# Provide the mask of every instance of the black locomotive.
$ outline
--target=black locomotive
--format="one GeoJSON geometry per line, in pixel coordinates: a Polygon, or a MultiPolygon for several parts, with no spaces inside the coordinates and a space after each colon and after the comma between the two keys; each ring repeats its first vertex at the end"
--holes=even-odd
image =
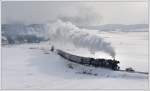
{"type": "Polygon", "coordinates": [[[84,57],[73,55],[69,53],[65,52],[61,50],[57,50],[57,53],[64,58],[72,62],[78,63],[83,65],[90,66],[99,67],[108,68],[114,70],[118,70],[121,68],[118,66],[118,62],[119,64],[120,62],[114,59],[113,60],[111,59],[97,59],[88,57],[84,57]]]}

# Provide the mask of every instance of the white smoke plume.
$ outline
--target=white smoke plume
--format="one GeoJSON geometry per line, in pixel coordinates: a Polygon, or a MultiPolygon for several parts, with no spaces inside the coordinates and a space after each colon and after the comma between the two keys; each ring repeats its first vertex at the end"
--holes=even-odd
{"type": "Polygon", "coordinates": [[[92,32],[93,33],[89,33],[89,30],[85,29],[81,29],[72,24],[73,23],[68,22],[64,22],[60,20],[57,20],[59,21],[49,24],[48,23],[49,32],[49,36],[52,43],[57,42],[58,44],[59,42],[61,46],[66,46],[62,44],[66,44],[69,43],[77,47],[87,48],[90,52],[94,53],[98,51],[101,51],[107,53],[114,58],[115,56],[115,52],[113,48],[110,43],[104,41],[104,39],[92,32]]]}

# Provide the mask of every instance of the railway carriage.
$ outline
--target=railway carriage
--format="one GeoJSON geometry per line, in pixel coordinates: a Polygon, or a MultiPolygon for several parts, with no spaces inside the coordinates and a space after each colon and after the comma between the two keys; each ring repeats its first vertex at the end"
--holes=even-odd
{"type": "Polygon", "coordinates": [[[118,65],[119,61],[112,59],[114,60],[110,59],[96,59],[88,57],[84,57],[73,55],[69,53],[65,52],[61,50],[57,50],[57,53],[64,58],[72,62],[73,62],[84,65],[88,66],[92,65],[91,66],[97,67],[101,67],[108,68],[114,70],[119,70],[120,67],[118,65]]]}

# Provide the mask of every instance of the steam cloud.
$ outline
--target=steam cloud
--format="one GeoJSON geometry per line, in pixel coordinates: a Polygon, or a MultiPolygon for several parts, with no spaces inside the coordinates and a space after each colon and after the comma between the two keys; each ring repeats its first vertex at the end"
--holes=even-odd
{"type": "Polygon", "coordinates": [[[96,53],[94,52],[101,51],[107,53],[114,58],[115,56],[115,52],[113,48],[110,43],[103,41],[105,40],[94,33],[92,31],[90,34],[89,30],[85,29],[81,29],[72,24],[73,23],[68,22],[64,22],[60,20],[57,20],[59,21],[49,24],[48,23],[49,32],[49,36],[52,43],[56,42],[62,44],[60,43],[65,44],[69,43],[72,44],[77,47],[87,48],[91,53],[96,53]]]}

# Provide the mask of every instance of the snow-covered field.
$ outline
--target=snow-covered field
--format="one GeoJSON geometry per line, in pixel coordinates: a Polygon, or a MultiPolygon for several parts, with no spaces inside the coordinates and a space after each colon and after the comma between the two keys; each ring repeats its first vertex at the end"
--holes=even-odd
{"type": "MultiPolygon", "coordinates": [[[[71,63],[57,55],[55,52],[51,52],[47,49],[50,49],[49,43],[41,43],[37,44],[32,44],[12,45],[2,46],[2,88],[5,89],[147,89],[148,87],[148,75],[135,73],[117,72],[116,72],[106,69],[90,67],[86,67],[78,64],[72,63],[71,63]],[[90,75],[88,74],[83,74],[81,73],[85,71],[91,73],[90,75]],[[68,67],[68,65],[72,65],[73,69],[68,67]]],[[[147,72],[148,70],[148,32],[100,32],[100,36],[104,38],[107,41],[111,42],[113,47],[115,48],[116,54],[116,59],[120,61],[120,65],[121,69],[123,69],[127,67],[133,67],[135,70],[147,72]]],[[[85,56],[88,55],[92,55],[90,54],[79,51],[81,55],[85,56]]],[[[98,53],[92,56],[94,56],[101,57],[102,56],[98,53]]],[[[74,50],[73,52],[75,53],[79,53],[79,52],[74,50]]]]}

